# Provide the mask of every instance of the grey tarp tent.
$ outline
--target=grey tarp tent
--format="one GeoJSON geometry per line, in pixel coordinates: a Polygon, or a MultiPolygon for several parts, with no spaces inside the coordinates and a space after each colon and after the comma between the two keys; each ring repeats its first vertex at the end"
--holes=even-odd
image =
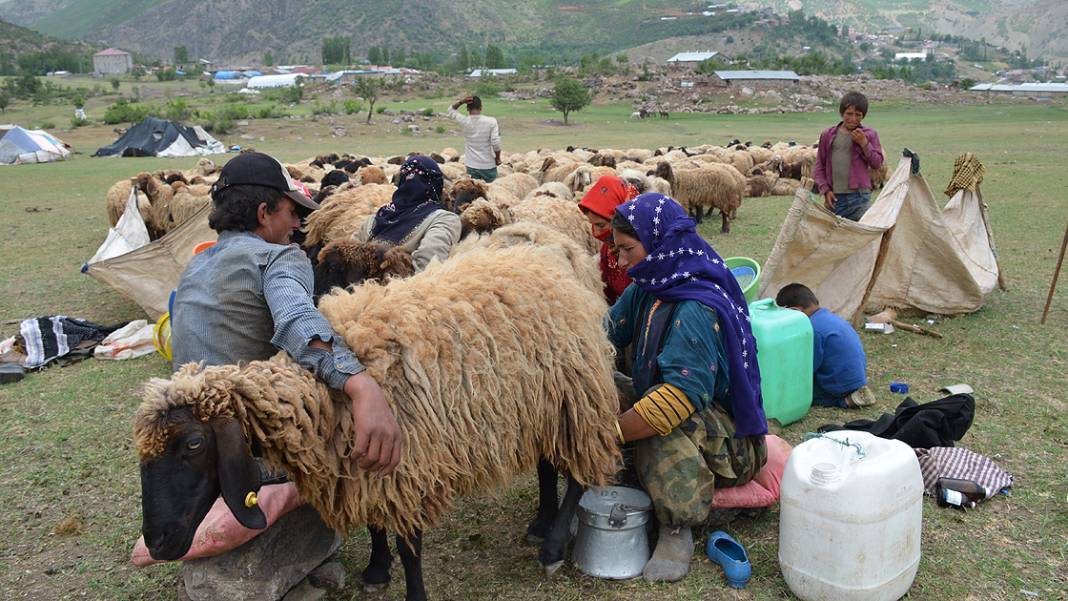
{"type": "Polygon", "coordinates": [[[143,121],[132,127],[111,145],[99,148],[93,156],[154,157],[172,157],[193,156],[225,153],[225,146],[199,126],[188,127],[169,121],[147,116],[143,121]]]}
{"type": "Polygon", "coordinates": [[[910,173],[915,159],[907,157],[901,161],[873,204],[858,223],[838,217],[813,201],[803,186],[797,193],[761,275],[760,297],[774,297],[783,286],[798,281],[813,289],[823,306],[850,320],[863,308],[874,310],[890,307],[947,315],[975,312],[983,305],[984,297],[997,286],[998,266],[981,206],[980,191],[959,190],[944,208],[939,206],[922,174],[910,173]]]}
{"type": "Polygon", "coordinates": [[[200,243],[217,240],[217,233],[208,227],[208,216],[212,207],[208,204],[178,227],[157,240],[148,242],[148,235],[137,207],[137,190],[132,190],[125,212],[95,255],[87,262],[82,271],[134,301],[154,320],[166,312],[170,293],[177,285],[181,275],[192,257],[194,248],[200,243]]]}

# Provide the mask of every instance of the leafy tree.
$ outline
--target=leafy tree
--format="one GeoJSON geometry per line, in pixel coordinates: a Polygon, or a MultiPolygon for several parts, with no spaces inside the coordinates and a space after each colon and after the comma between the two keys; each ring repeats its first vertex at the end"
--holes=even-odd
{"type": "Polygon", "coordinates": [[[469,71],[471,64],[471,56],[465,44],[462,44],[457,57],[457,70],[464,73],[469,71]]]}
{"type": "Polygon", "coordinates": [[[174,63],[179,65],[184,64],[189,62],[189,55],[187,47],[183,46],[178,46],[173,48],[174,63]]]}
{"type": "Polygon", "coordinates": [[[387,65],[391,64],[390,53],[389,48],[384,45],[381,49],[381,56],[383,64],[387,65]]]}
{"type": "Polygon", "coordinates": [[[504,54],[501,48],[493,44],[487,46],[485,57],[485,64],[486,68],[491,69],[503,68],[505,65],[505,61],[504,54]]]}
{"type": "Polygon", "coordinates": [[[5,112],[7,107],[9,106],[11,101],[11,97],[6,93],[0,91],[0,113],[5,112]]]}
{"type": "Polygon", "coordinates": [[[396,62],[398,66],[404,66],[405,62],[407,58],[406,50],[403,48],[399,48],[394,52],[393,57],[394,62],[396,62]]]}
{"type": "Polygon", "coordinates": [[[569,112],[578,111],[591,103],[590,93],[580,81],[570,78],[561,78],[556,82],[551,99],[551,105],[563,113],[565,125],[568,124],[569,112]]]}
{"type": "Polygon", "coordinates": [[[367,57],[367,61],[373,65],[377,65],[382,63],[382,58],[381,49],[377,46],[373,46],[369,48],[367,57]]]}
{"type": "Polygon", "coordinates": [[[620,65],[624,65],[628,64],[629,61],[626,54],[622,53],[616,55],[616,62],[620,65]]]}
{"type": "Polygon", "coordinates": [[[355,80],[354,89],[355,94],[363,98],[368,104],[367,124],[371,124],[371,117],[374,109],[374,105],[377,100],[379,89],[379,82],[375,80],[372,76],[360,76],[355,80]]]}
{"type": "Polygon", "coordinates": [[[351,51],[349,39],[343,36],[323,38],[321,53],[323,64],[347,64],[351,63],[351,51]]]}
{"type": "Polygon", "coordinates": [[[263,60],[264,65],[269,67],[274,65],[274,60],[271,51],[267,51],[264,55],[263,60]]]}
{"type": "Polygon", "coordinates": [[[119,89],[120,85],[120,80],[117,78],[111,78],[110,81],[111,88],[116,91],[119,89]]]}
{"type": "Polygon", "coordinates": [[[166,81],[171,81],[176,80],[177,76],[175,69],[171,68],[159,70],[155,72],[156,79],[161,82],[166,81]]]}

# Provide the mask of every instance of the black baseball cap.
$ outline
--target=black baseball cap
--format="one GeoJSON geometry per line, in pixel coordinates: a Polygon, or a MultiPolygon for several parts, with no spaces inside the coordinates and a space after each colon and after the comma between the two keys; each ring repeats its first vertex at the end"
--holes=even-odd
{"type": "Polygon", "coordinates": [[[257,152],[246,152],[238,155],[226,163],[211,190],[212,196],[229,187],[245,185],[263,186],[277,190],[292,200],[298,205],[310,210],[316,210],[320,206],[303,192],[302,187],[292,180],[284,166],[276,159],[266,154],[257,152]]]}

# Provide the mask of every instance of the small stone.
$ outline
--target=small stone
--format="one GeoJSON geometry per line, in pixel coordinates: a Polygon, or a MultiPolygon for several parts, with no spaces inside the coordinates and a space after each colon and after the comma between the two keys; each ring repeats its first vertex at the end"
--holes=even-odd
{"type": "Polygon", "coordinates": [[[305,505],[289,513],[260,535],[238,548],[219,556],[188,561],[182,566],[181,579],[190,601],[206,601],[216,599],[226,599],[230,601],[276,601],[310,572],[332,556],[340,547],[342,540],[340,535],[327,527],[312,507],[305,505]]]}
{"type": "Polygon", "coordinates": [[[286,594],[281,601],[317,601],[326,595],[326,591],[320,588],[313,586],[308,580],[304,580],[286,594]]]}
{"type": "Polygon", "coordinates": [[[315,587],[335,592],[342,590],[345,586],[346,574],[345,569],[341,563],[337,561],[329,561],[314,569],[308,576],[308,581],[315,587]]]}

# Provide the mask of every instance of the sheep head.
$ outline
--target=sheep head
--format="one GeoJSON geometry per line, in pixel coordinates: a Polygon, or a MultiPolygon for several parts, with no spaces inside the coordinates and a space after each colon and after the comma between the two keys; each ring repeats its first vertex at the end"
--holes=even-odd
{"type": "Polygon", "coordinates": [[[449,194],[450,197],[446,203],[447,207],[454,212],[458,214],[462,213],[467,206],[477,198],[486,198],[488,191],[487,184],[479,180],[475,180],[470,178],[465,178],[454,183],[449,194]]]}
{"type": "Polygon", "coordinates": [[[385,184],[389,181],[383,169],[376,166],[364,166],[357,171],[361,184],[385,184]]]}
{"type": "Polygon", "coordinates": [[[665,161],[660,161],[657,165],[656,169],[653,175],[661,178],[672,184],[674,183],[674,179],[672,169],[669,163],[665,161]]]}
{"type": "Polygon", "coordinates": [[[403,249],[373,242],[358,242],[354,240],[336,240],[326,245],[318,254],[318,263],[314,270],[314,295],[318,297],[334,288],[360,284],[368,280],[383,282],[390,277],[407,277],[415,274],[411,255],[403,249]]]}
{"type": "Polygon", "coordinates": [[[135,417],[135,435],[139,449],[143,517],[142,530],[147,548],[155,560],[177,560],[188,552],[197,528],[220,494],[236,519],[248,529],[266,528],[266,517],[253,500],[261,485],[259,468],[252,458],[241,424],[233,415],[214,411],[212,404],[231,394],[234,384],[228,381],[229,369],[221,370],[217,378],[192,363],[182,368],[172,380],[153,380],[146,388],[144,401],[135,417]],[[203,386],[192,385],[189,378],[196,378],[203,386]]]}
{"type": "Polygon", "coordinates": [[[462,230],[461,237],[465,237],[472,231],[480,234],[492,232],[503,225],[511,223],[513,219],[511,213],[508,209],[499,207],[484,199],[476,199],[466,207],[460,216],[462,230]]]}

